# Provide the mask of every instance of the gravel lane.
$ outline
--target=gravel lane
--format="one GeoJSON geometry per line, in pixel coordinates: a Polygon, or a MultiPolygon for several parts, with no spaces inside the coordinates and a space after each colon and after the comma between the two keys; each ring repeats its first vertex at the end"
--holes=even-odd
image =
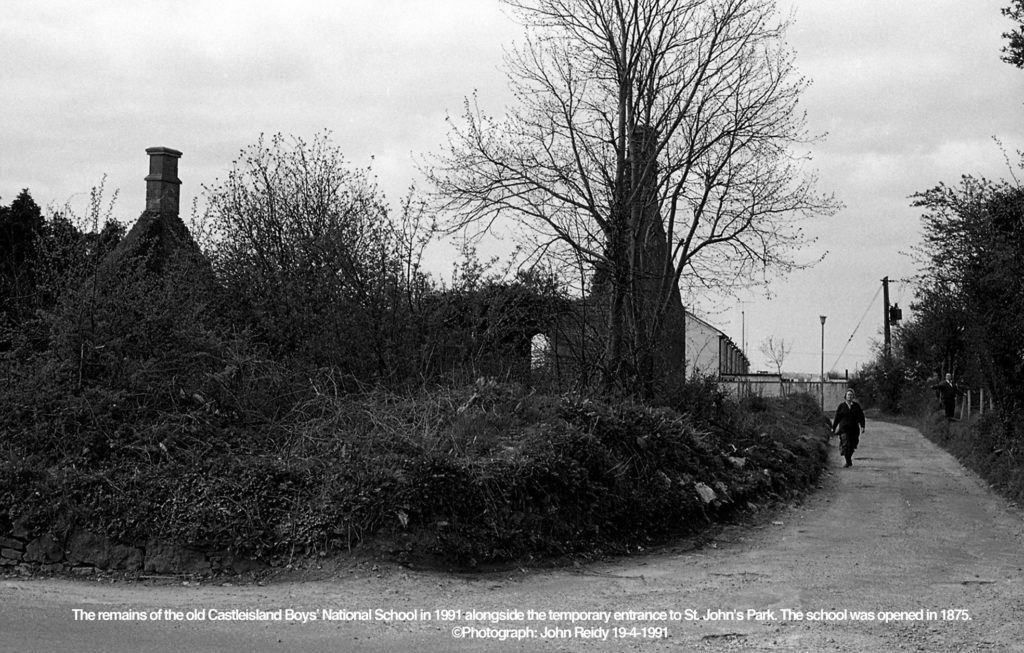
{"type": "Polygon", "coordinates": [[[726,527],[700,547],[687,543],[616,561],[553,571],[531,570],[479,575],[450,574],[363,565],[334,570],[326,579],[252,586],[108,583],[46,579],[0,581],[0,652],[63,651],[324,651],[766,651],[1024,651],[1024,524],[1020,509],[997,496],[950,457],[911,428],[870,421],[852,468],[844,469],[833,446],[831,467],[817,492],[801,504],[759,514],[747,524],[726,527]]]}

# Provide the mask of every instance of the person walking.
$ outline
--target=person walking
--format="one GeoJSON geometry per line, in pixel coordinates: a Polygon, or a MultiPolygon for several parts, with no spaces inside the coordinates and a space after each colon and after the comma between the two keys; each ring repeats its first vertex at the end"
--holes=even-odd
{"type": "Polygon", "coordinates": [[[833,432],[840,436],[840,452],[845,460],[845,467],[852,467],[852,455],[858,446],[861,433],[866,429],[864,413],[859,403],[855,401],[855,394],[853,390],[848,389],[845,394],[845,401],[839,404],[836,410],[832,425],[833,432]]]}
{"type": "Polygon", "coordinates": [[[947,421],[953,421],[955,412],[956,401],[957,397],[964,394],[962,390],[955,385],[952,373],[946,373],[944,381],[930,388],[936,391],[944,410],[947,421]]]}

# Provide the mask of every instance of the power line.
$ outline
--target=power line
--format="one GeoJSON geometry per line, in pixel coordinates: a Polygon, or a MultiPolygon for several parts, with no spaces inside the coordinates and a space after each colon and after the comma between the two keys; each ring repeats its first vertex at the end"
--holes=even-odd
{"type": "Polygon", "coordinates": [[[879,286],[876,290],[875,294],[872,298],[867,308],[855,327],[849,338],[843,347],[839,355],[833,364],[829,369],[834,370],[845,352],[848,346],[853,339],[857,331],[871,310],[883,287],[879,286]]]}

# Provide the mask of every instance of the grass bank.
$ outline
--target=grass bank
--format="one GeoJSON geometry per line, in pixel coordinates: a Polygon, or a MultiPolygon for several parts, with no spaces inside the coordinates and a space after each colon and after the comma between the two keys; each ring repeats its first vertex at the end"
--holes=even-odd
{"type": "Polygon", "coordinates": [[[83,530],[130,546],[159,541],[282,565],[299,556],[328,556],[369,546],[402,560],[426,556],[460,565],[614,554],[700,530],[752,502],[760,505],[813,488],[825,464],[828,433],[815,401],[807,396],[733,404],[717,395],[699,411],[598,401],[582,397],[541,395],[516,385],[481,384],[400,395],[377,392],[310,396],[272,419],[253,420],[182,393],[174,409],[125,412],[125,401],[111,393],[86,394],[36,405],[15,405],[0,418],[0,538],[15,534],[23,540],[46,535],[58,543],[83,530]]]}
{"type": "Polygon", "coordinates": [[[1012,420],[1008,421],[1000,412],[990,412],[983,415],[974,415],[968,420],[947,422],[939,410],[920,412],[915,424],[927,438],[936,443],[955,457],[966,467],[979,475],[998,493],[1016,502],[1024,502],[1024,438],[1017,424],[1012,420]]]}

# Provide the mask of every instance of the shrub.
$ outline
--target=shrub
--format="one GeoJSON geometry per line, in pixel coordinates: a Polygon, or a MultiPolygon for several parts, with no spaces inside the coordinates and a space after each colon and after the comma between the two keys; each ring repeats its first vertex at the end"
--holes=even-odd
{"type": "Polygon", "coordinates": [[[727,395],[719,387],[715,378],[706,376],[695,376],[688,379],[678,375],[670,375],[664,379],[652,403],[657,406],[669,407],[681,413],[688,414],[698,421],[706,421],[714,419],[721,415],[726,405],[727,395]]]}
{"type": "Polygon", "coordinates": [[[431,554],[464,563],[622,551],[703,527],[713,517],[751,500],[760,502],[814,482],[824,459],[825,434],[811,399],[791,396],[752,417],[728,410],[713,424],[667,409],[534,394],[519,385],[485,384],[398,396],[378,391],[356,396],[311,393],[277,421],[244,421],[189,404],[170,411],[139,411],[115,427],[115,407],[124,398],[92,393],[36,411],[33,419],[62,425],[64,437],[48,440],[25,438],[8,443],[0,491],[7,523],[34,531],[81,526],[126,542],[143,543],[152,539],[270,559],[345,549],[367,541],[381,542],[404,555],[431,554]],[[720,499],[706,505],[695,490],[697,482],[716,489],[720,499]]]}

